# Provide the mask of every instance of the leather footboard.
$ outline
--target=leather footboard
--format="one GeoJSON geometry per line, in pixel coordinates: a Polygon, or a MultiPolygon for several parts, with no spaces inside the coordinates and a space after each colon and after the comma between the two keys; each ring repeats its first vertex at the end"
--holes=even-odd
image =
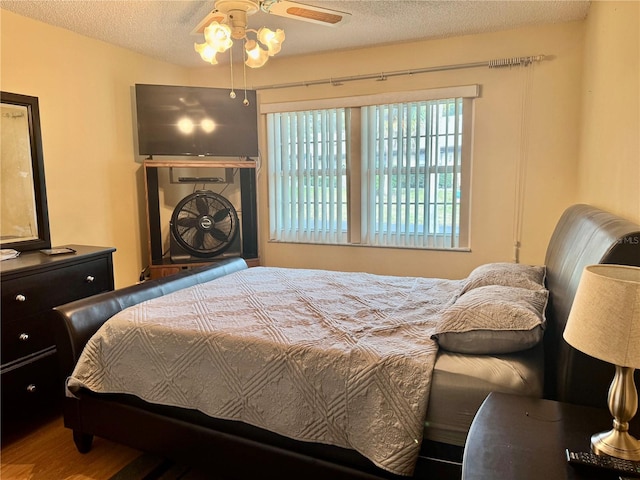
{"type": "Polygon", "coordinates": [[[354,479],[371,480],[407,478],[388,473],[379,469],[363,456],[354,451],[334,446],[296,441],[244,423],[211,418],[197,411],[159,405],[150,404],[134,397],[120,394],[115,395],[97,394],[87,391],[81,391],[77,398],[65,398],[64,422],[66,427],[81,435],[93,435],[129,445],[134,448],[161,455],[176,462],[200,468],[209,473],[231,478],[303,478],[307,480],[322,479],[354,479]]]}

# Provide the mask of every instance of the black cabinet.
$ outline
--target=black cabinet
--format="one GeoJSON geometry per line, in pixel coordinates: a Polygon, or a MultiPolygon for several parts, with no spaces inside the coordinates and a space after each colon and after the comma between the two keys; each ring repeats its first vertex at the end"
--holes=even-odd
{"type": "MultiPolygon", "coordinates": [[[[147,209],[147,225],[150,275],[152,279],[162,277],[176,273],[182,270],[216,262],[217,257],[208,258],[202,258],[197,261],[181,262],[173,261],[165,255],[170,249],[162,233],[163,224],[160,206],[161,202],[159,174],[160,170],[189,169],[196,172],[201,169],[230,169],[239,171],[240,189],[240,201],[238,206],[242,213],[241,220],[241,255],[247,262],[249,266],[256,266],[260,263],[258,251],[258,234],[256,176],[257,161],[249,159],[233,161],[214,159],[180,160],[159,160],[149,159],[144,161],[144,173],[147,209]]],[[[176,184],[182,181],[191,182],[195,185],[205,184],[209,181],[205,179],[201,181],[189,179],[184,181],[178,177],[176,184]]]]}
{"type": "Polygon", "coordinates": [[[20,257],[0,262],[1,288],[1,364],[0,368],[1,384],[1,416],[3,436],[26,422],[31,422],[60,405],[64,390],[64,382],[60,377],[54,337],[52,308],[71,301],[114,289],[112,254],[113,248],[70,245],[77,253],[47,256],[38,251],[20,253],[20,257]]]}

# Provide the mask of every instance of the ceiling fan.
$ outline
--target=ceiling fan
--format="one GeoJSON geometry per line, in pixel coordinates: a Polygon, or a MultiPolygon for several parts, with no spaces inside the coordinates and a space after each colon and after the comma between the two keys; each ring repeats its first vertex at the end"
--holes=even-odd
{"type": "Polygon", "coordinates": [[[245,29],[247,17],[259,11],[280,16],[328,26],[336,26],[346,23],[352,14],[346,12],[285,0],[217,0],[214,5],[214,9],[198,23],[191,33],[192,35],[203,34],[204,28],[214,21],[221,23],[228,20],[230,14],[241,18],[244,17],[245,29]]]}
{"type": "Polygon", "coordinates": [[[206,42],[202,44],[196,44],[195,48],[205,61],[213,64],[217,63],[215,57],[217,53],[226,51],[230,48],[233,40],[244,40],[247,57],[246,64],[251,67],[258,67],[264,65],[269,56],[273,56],[280,51],[281,44],[284,40],[284,32],[280,29],[274,32],[265,27],[258,30],[248,29],[248,17],[260,11],[280,16],[328,26],[336,26],[346,23],[351,15],[345,12],[286,0],[216,0],[212,11],[200,21],[192,31],[191,35],[199,35],[204,34],[206,42]],[[246,38],[248,32],[256,33],[256,40],[246,38]]]}

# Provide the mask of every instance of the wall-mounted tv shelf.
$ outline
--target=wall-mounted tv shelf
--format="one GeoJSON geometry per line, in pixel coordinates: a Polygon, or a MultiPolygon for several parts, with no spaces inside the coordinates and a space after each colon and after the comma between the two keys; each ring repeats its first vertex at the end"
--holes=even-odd
{"type": "Polygon", "coordinates": [[[256,179],[256,161],[250,159],[233,161],[205,159],[191,160],[162,160],[146,159],[144,163],[144,171],[147,217],[149,261],[149,274],[151,278],[158,278],[173,274],[182,270],[213,263],[220,259],[216,257],[185,263],[175,263],[169,258],[164,257],[160,208],[159,181],[159,169],[184,168],[190,169],[207,168],[227,168],[238,169],[240,177],[240,185],[242,248],[242,256],[247,262],[249,266],[259,266],[257,230],[256,179]]]}

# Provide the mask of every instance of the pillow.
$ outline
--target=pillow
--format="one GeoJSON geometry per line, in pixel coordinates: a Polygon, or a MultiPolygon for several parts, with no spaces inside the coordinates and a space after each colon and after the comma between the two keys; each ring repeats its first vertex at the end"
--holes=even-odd
{"type": "Polygon", "coordinates": [[[531,290],[524,288],[492,285],[476,288],[459,297],[453,304],[444,310],[432,338],[437,341],[440,347],[449,351],[468,354],[499,354],[516,352],[534,347],[542,340],[545,323],[544,314],[549,293],[546,289],[531,290]]]}
{"type": "Polygon", "coordinates": [[[546,266],[535,266],[505,262],[503,263],[489,263],[475,268],[467,278],[461,293],[462,294],[479,287],[491,285],[498,285],[523,288],[534,290],[544,288],[546,270],[546,266]]]}

